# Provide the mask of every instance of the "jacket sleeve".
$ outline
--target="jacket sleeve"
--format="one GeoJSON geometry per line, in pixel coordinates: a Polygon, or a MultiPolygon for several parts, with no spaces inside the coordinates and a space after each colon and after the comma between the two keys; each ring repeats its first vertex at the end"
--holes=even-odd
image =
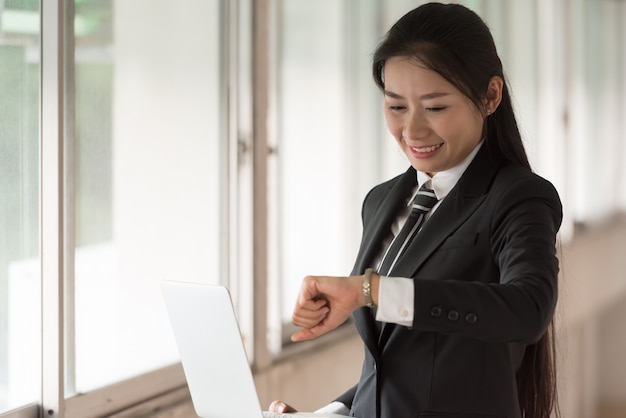
{"type": "Polygon", "coordinates": [[[484,248],[454,250],[445,254],[440,249],[423,271],[418,272],[415,278],[415,313],[413,325],[415,330],[461,335],[492,342],[521,342],[527,344],[535,343],[546,330],[551,320],[557,300],[558,263],[556,255],[556,237],[562,218],[562,208],[557,192],[549,182],[533,175],[497,186],[485,203],[486,209],[477,212],[476,219],[472,221],[483,236],[484,248]],[[445,260],[458,261],[460,256],[475,268],[463,270],[445,260]],[[472,264],[472,257],[483,261],[472,264]],[[486,248],[490,254],[485,256],[486,248]]]}

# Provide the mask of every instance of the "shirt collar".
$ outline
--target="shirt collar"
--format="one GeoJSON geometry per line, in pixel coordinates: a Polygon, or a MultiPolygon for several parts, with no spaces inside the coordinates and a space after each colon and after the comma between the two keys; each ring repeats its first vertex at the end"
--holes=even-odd
{"type": "MultiPolygon", "coordinates": [[[[449,169],[439,172],[433,177],[431,177],[427,174],[425,172],[417,171],[417,181],[419,186],[429,181],[430,181],[430,187],[434,192],[439,200],[443,200],[456,184],[466,169],[475,157],[484,142],[482,140],[459,165],[449,169]]],[[[412,198],[409,203],[409,205],[412,201],[412,198]]]]}

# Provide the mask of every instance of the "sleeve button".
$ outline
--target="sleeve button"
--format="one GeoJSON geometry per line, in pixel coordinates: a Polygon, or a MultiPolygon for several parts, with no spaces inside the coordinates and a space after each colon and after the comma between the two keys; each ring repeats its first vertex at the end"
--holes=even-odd
{"type": "Polygon", "coordinates": [[[469,324],[474,324],[477,322],[478,318],[476,314],[472,313],[468,313],[465,317],[466,322],[471,323],[469,324]]]}
{"type": "Polygon", "coordinates": [[[436,318],[441,316],[442,314],[442,310],[440,307],[436,306],[435,306],[431,308],[430,313],[431,317],[435,317],[436,318]]]}
{"type": "Polygon", "coordinates": [[[448,312],[448,316],[447,316],[450,321],[454,321],[458,320],[459,316],[459,313],[457,312],[458,311],[452,310],[448,312]]]}

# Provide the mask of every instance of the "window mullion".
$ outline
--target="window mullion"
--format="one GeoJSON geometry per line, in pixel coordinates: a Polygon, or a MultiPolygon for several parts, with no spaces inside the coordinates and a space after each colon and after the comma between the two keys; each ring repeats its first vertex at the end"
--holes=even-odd
{"type": "Polygon", "coordinates": [[[74,0],[66,2],[64,7],[65,13],[65,19],[64,32],[61,36],[64,47],[63,61],[64,79],[63,115],[59,116],[64,120],[63,129],[64,147],[64,221],[63,229],[64,233],[64,288],[63,292],[64,300],[64,340],[65,362],[64,369],[65,377],[64,382],[65,396],[68,397],[76,392],[76,366],[75,362],[76,352],[75,342],[76,338],[75,329],[75,263],[76,233],[76,155],[75,122],[76,118],[75,99],[75,48],[74,19],[75,15],[74,0]]]}
{"type": "Polygon", "coordinates": [[[252,58],[254,73],[252,81],[253,125],[254,136],[252,156],[253,187],[253,236],[254,248],[253,261],[254,269],[253,273],[254,309],[254,363],[256,368],[261,369],[268,367],[272,361],[268,345],[268,240],[268,158],[270,151],[268,135],[269,109],[269,68],[270,28],[271,6],[275,3],[271,0],[253,1],[253,25],[252,58]]]}
{"type": "Polygon", "coordinates": [[[63,31],[65,20],[65,0],[41,1],[41,43],[40,134],[41,165],[40,194],[40,227],[42,306],[42,403],[44,415],[51,418],[59,418],[64,416],[64,325],[63,296],[64,251],[63,218],[64,214],[63,141],[64,126],[63,115],[64,91],[64,58],[63,31]]]}

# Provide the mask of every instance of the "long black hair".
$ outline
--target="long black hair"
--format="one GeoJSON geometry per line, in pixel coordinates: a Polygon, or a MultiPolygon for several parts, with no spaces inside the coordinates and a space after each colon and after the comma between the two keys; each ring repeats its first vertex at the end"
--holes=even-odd
{"type": "MultiPolygon", "coordinates": [[[[482,113],[490,79],[496,75],[503,80],[502,99],[495,112],[486,117],[483,134],[487,146],[495,157],[507,163],[518,165],[531,170],[514,113],[510,94],[493,38],[488,27],[477,14],[465,7],[457,4],[427,3],[409,12],[395,23],[374,53],[372,68],[375,83],[384,91],[384,66],[387,60],[393,57],[406,57],[414,59],[427,68],[436,72],[467,96],[482,113]]],[[[554,336],[553,323],[536,343],[526,347],[522,363],[516,375],[520,408],[524,418],[549,418],[553,410],[558,414],[554,336]]]]}
{"type": "Polygon", "coordinates": [[[464,94],[480,109],[485,109],[482,105],[490,79],[494,76],[500,77],[504,82],[501,102],[495,112],[487,117],[484,132],[487,145],[494,154],[508,161],[530,169],[530,165],[524,148],[514,113],[511,99],[500,58],[497,53],[496,47],[489,29],[479,16],[465,7],[457,4],[427,3],[409,12],[395,23],[375,52],[372,65],[374,80],[380,88],[384,90],[384,65],[388,58],[400,56],[414,58],[423,65],[439,74],[464,94]]]}

